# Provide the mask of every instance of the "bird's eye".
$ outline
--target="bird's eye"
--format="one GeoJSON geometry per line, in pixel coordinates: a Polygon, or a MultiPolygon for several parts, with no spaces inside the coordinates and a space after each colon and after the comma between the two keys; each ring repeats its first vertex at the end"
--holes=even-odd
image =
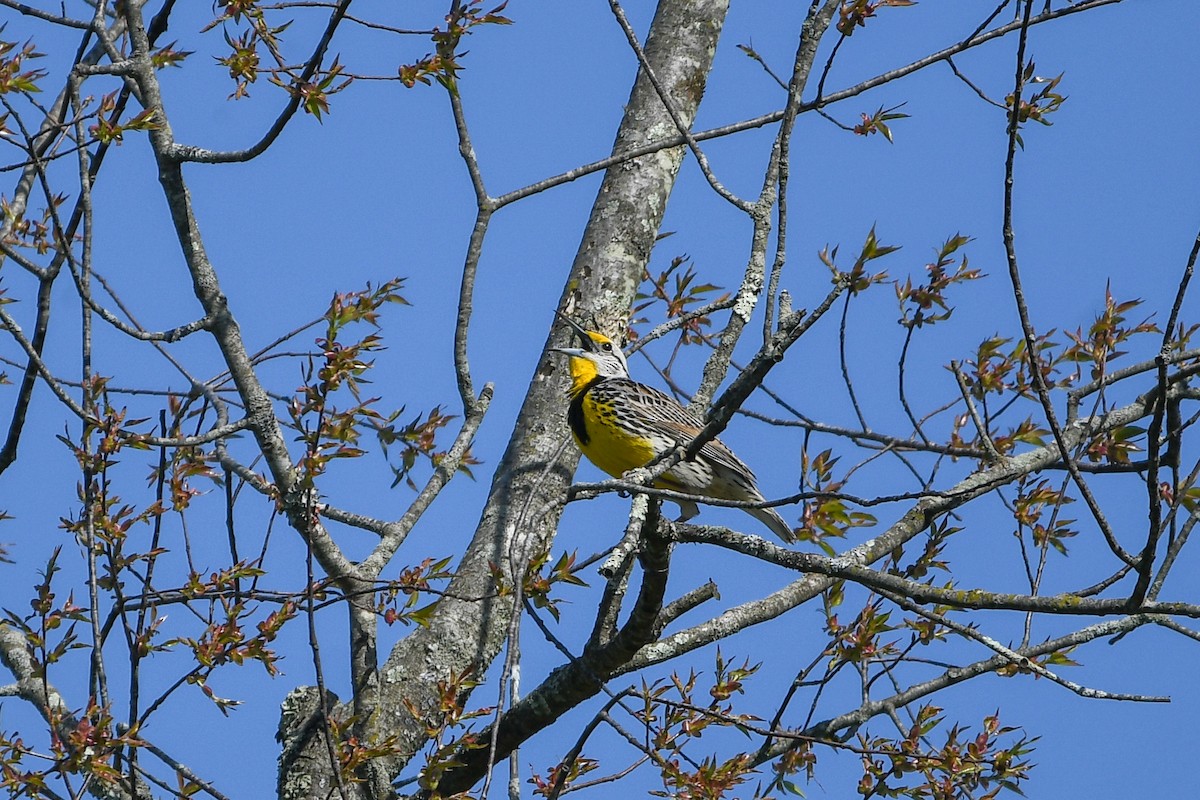
{"type": "Polygon", "coordinates": [[[608,352],[612,352],[612,344],[608,342],[604,342],[601,346],[604,351],[608,352]]]}

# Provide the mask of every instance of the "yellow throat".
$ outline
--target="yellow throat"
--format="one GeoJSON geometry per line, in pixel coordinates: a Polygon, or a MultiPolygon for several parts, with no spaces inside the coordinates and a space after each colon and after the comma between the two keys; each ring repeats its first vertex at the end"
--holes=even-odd
{"type": "Polygon", "coordinates": [[[584,390],[598,375],[598,370],[596,364],[588,358],[574,355],[569,358],[569,367],[572,383],[568,390],[568,395],[574,397],[584,390]]]}

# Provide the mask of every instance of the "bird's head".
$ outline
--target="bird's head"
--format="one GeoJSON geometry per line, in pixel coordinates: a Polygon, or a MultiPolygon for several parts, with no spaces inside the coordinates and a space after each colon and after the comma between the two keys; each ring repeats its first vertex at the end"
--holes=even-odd
{"type": "Polygon", "coordinates": [[[580,346],[573,348],[552,348],[556,352],[562,353],[570,357],[570,368],[572,379],[571,393],[579,392],[597,377],[604,379],[629,377],[627,362],[621,348],[610,338],[598,332],[586,329],[560,313],[559,317],[571,327],[580,346]]]}

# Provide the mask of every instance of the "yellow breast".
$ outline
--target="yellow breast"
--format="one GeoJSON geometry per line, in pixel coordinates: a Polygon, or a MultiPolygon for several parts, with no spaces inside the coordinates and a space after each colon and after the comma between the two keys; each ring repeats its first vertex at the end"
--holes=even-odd
{"type": "Polygon", "coordinates": [[[586,443],[576,432],[575,439],[584,455],[597,467],[612,476],[619,477],[628,471],[645,465],[658,453],[649,439],[635,434],[622,425],[613,405],[597,402],[590,392],[582,397],[581,409],[588,436],[586,443]]]}

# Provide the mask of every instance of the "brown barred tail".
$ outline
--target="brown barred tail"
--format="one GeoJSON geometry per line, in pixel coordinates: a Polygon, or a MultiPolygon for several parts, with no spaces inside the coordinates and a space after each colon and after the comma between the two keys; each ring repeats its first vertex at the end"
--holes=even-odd
{"type": "Polygon", "coordinates": [[[790,544],[796,542],[796,536],[794,531],[778,513],[772,508],[747,508],[746,511],[761,521],[779,538],[784,542],[790,544]]]}

